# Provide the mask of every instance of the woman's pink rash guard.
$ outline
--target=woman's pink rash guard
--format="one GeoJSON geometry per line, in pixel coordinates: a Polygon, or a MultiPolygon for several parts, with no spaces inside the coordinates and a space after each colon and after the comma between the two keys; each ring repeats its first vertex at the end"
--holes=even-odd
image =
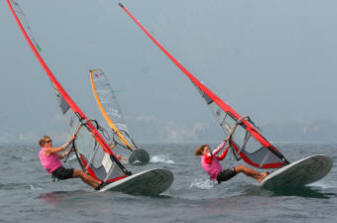
{"type": "Polygon", "coordinates": [[[57,154],[55,153],[52,154],[48,156],[46,156],[45,151],[46,148],[44,147],[40,150],[39,155],[40,161],[43,167],[47,170],[49,174],[52,174],[53,171],[62,166],[62,164],[57,154]]]}
{"type": "Polygon", "coordinates": [[[225,150],[224,155],[220,156],[222,157],[216,156],[217,152],[218,154],[222,148],[226,145],[226,141],[225,141],[219,145],[212,153],[212,157],[211,154],[201,156],[201,165],[205,171],[206,172],[207,172],[213,182],[214,181],[217,179],[218,174],[222,171],[222,167],[219,162],[218,160],[221,160],[225,158],[227,152],[225,150]]]}

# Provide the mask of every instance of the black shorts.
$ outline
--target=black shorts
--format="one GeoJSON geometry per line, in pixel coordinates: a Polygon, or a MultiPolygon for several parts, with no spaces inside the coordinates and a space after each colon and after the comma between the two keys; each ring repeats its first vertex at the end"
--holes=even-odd
{"type": "Polygon", "coordinates": [[[233,167],[234,168],[222,170],[218,175],[217,178],[217,180],[219,184],[223,181],[226,181],[230,179],[236,175],[237,173],[235,172],[235,168],[233,167]]]}
{"type": "Polygon", "coordinates": [[[71,178],[73,178],[73,175],[74,169],[67,169],[62,166],[58,168],[52,172],[52,175],[58,179],[63,180],[71,178]]]}

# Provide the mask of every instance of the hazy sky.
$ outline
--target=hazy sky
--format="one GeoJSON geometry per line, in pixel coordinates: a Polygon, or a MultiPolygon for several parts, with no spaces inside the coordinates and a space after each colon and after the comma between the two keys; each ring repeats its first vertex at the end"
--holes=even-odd
{"type": "MultiPolygon", "coordinates": [[[[248,114],[258,123],[309,122],[322,119],[329,119],[337,123],[337,74],[337,26],[336,1],[296,0],[273,1],[269,0],[252,1],[226,0],[131,0],[122,2],[156,38],[189,70],[219,96],[231,105],[242,115],[248,114]]],[[[100,117],[93,99],[88,72],[89,68],[100,68],[104,70],[113,86],[118,92],[119,102],[131,126],[142,121],[146,132],[146,121],[158,121],[192,127],[197,123],[216,123],[207,107],[189,81],[145,35],[118,6],[118,1],[104,0],[76,0],[70,1],[24,0],[18,1],[25,13],[37,40],[43,50],[42,55],[51,69],[64,87],[89,117],[96,118],[100,117]]],[[[0,142],[6,142],[6,138],[20,135],[21,139],[34,139],[42,134],[62,134],[68,128],[63,121],[49,80],[31,51],[8,8],[5,0],[0,0],[0,63],[2,78],[0,82],[1,112],[0,142]]]]}

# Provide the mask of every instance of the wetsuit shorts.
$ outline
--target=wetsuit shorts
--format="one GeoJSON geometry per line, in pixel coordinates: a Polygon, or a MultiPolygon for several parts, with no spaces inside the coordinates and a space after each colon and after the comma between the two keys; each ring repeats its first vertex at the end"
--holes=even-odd
{"type": "Polygon", "coordinates": [[[63,180],[71,178],[73,178],[73,175],[74,169],[69,169],[65,168],[62,166],[58,168],[52,172],[52,175],[58,179],[63,180]]]}
{"type": "Polygon", "coordinates": [[[235,168],[233,167],[234,168],[222,170],[218,175],[217,178],[217,180],[219,184],[223,181],[226,181],[230,179],[236,175],[237,173],[235,172],[235,168]]]}

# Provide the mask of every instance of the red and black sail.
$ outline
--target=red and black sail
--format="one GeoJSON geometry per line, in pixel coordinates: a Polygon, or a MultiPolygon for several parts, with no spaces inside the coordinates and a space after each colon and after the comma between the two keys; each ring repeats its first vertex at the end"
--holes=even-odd
{"type": "Polygon", "coordinates": [[[13,0],[6,0],[14,17],[24,36],[36,57],[54,86],[61,111],[72,128],[75,129],[79,124],[83,124],[87,128],[82,128],[78,135],[76,142],[78,144],[77,149],[83,166],[90,175],[96,178],[106,181],[115,181],[125,177],[131,173],[121,164],[104,139],[98,130],[99,128],[96,122],[89,120],[82,111],[63,88],[45,62],[39,52],[41,49],[37,43],[33,35],[29,25],[22,10],[17,2],[13,0]]]}
{"type": "Polygon", "coordinates": [[[221,127],[223,128],[226,134],[231,136],[231,143],[233,151],[238,158],[242,158],[247,163],[258,168],[279,168],[289,163],[286,159],[269,141],[264,138],[255,125],[251,122],[249,118],[245,119],[241,116],[233,109],[210,90],[187,70],[184,66],[171,55],[137,20],[120,2],[119,5],[129,16],[145,33],[169,58],[191,81],[198,90],[212,111],[221,127]]]}

